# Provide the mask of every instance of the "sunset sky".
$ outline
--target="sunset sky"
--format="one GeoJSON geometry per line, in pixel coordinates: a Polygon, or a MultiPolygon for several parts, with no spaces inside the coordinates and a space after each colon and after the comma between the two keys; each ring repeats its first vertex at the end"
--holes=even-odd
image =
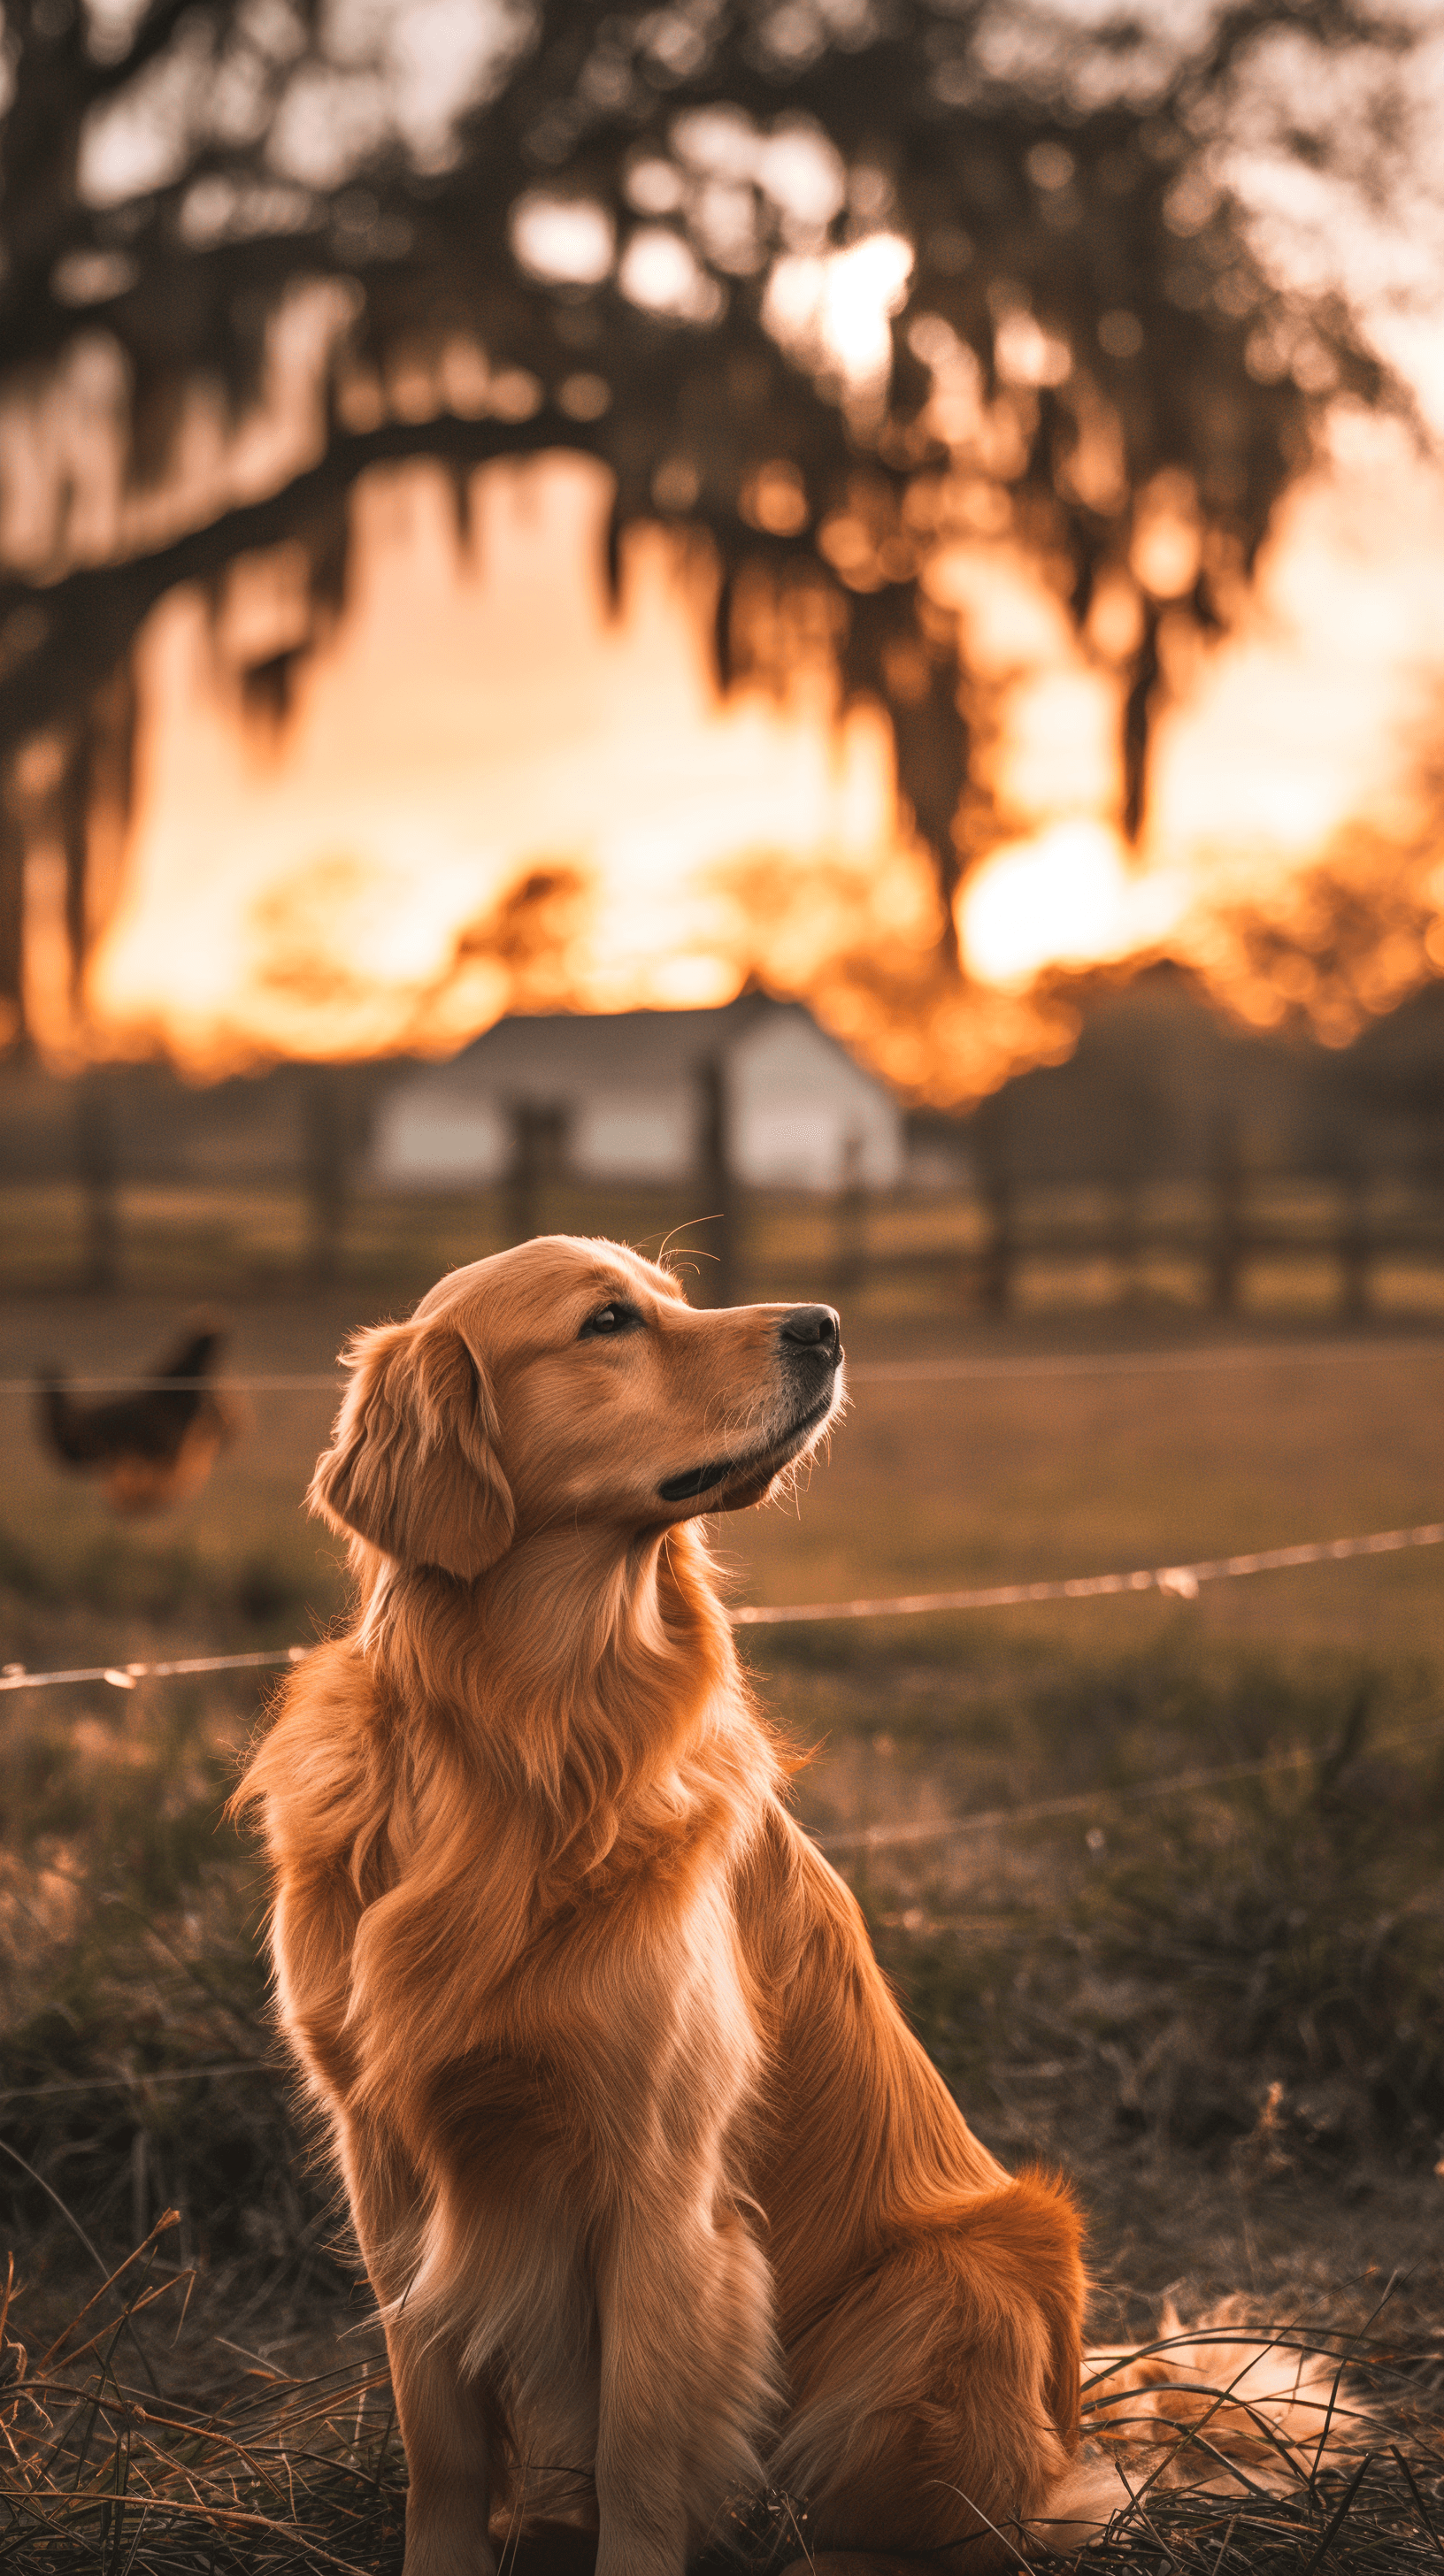
{"type": "MultiPolygon", "coordinates": [[[[321,1055],[457,1047],[505,1006],[506,979],[484,956],[457,970],[454,943],[526,870],[567,868],[583,881],[557,989],[591,1008],[724,1001],[748,971],[806,993],[830,957],[928,951],[938,926],[927,860],[898,827],[887,729],[867,708],[839,723],[825,674],[802,673],[787,703],[745,692],[719,703],[702,649],[709,599],[659,532],[633,544],[621,617],[610,618],[597,579],[606,478],[587,464],[550,459],[477,477],[470,547],[460,550],[444,481],[426,466],[372,474],[355,493],[354,601],[336,636],[301,669],[292,717],[280,735],[240,722],[236,672],[295,641],[283,566],[233,575],[215,631],[198,594],[164,601],[142,638],[138,795],[119,902],[94,960],[89,996],[101,1044],[126,1049],[162,1042],[198,1074],[294,1051],[321,1055]],[[769,900],[804,881],[805,901],[769,900]]],[[[963,886],[957,930],[978,1001],[935,1087],[960,1097],[1046,1044],[1018,1003],[1040,971],[1168,950],[1201,965],[1252,1018],[1267,1019],[1278,997],[1241,979],[1219,925],[1231,908],[1267,902],[1363,824],[1427,874],[1430,821],[1415,792],[1420,763],[1444,748],[1444,308],[1438,283],[1444,224],[1429,137],[1444,133],[1444,37],[1420,50],[1412,102],[1421,120],[1416,198],[1376,221],[1362,186],[1345,209],[1298,163],[1284,185],[1266,135],[1239,131],[1230,162],[1275,268],[1308,290],[1345,289],[1417,395],[1421,425],[1338,413],[1327,458],[1284,502],[1250,594],[1223,642],[1164,654],[1169,696],[1158,724],[1145,843],[1136,855],[1119,843],[1118,678],[1102,627],[1084,651],[1054,594],[1008,540],[975,539],[936,554],[924,577],[936,603],[957,615],[966,666],[1005,689],[1006,716],[990,779],[1001,837],[963,886]]],[[[856,372],[876,371],[911,254],[881,234],[819,268],[811,320],[856,372]]],[[[58,860],[34,872],[34,1026],[60,1061],[80,1043],[65,1014],[58,860]]],[[[287,469],[274,435],[284,398],[226,460],[232,488],[263,490],[287,469]]],[[[146,541],[115,515],[154,506],[96,490],[97,543],[146,541]]],[[[1444,972],[1444,859],[1426,888],[1436,914],[1427,960],[1444,972]]],[[[163,506],[205,516],[204,470],[187,501],[183,475],[163,506]]],[[[36,413],[35,471],[56,469],[36,413]]],[[[17,468],[2,499],[12,518],[25,490],[17,468]]],[[[849,1033],[878,1053],[881,1035],[856,1020],[849,1033]]]]}
{"type": "MultiPolygon", "coordinates": [[[[826,861],[850,935],[867,916],[925,938],[931,907],[924,857],[897,836],[886,729],[864,711],[838,730],[820,682],[783,707],[749,692],[719,705],[706,668],[697,598],[660,537],[634,552],[623,618],[609,620],[595,571],[603,478],[560,462],[484,475],[472,550],[460,558],[440,478],[413,468],[361,489],[356,605],[333,643],[302,675],[292,723],[278,740],[239,724],[198,597],[182,593],[156,613],[144,643],[144,746],[126,895],[97,961],[93,999],[117,1040],[159,1033],[198,1069],[277,1050],[352,1054],[406,1042],[445,1052],[493,1017],[505,990],[493,968],[438,993],[457,933],[528,866],[569,864],[594,885],[573,966],[578,996],[595,1007],[721,1001],[737,986],[743,945],[727,875],[738,863],[826,861]]],[[[1167,942],[1180,954],[1206,954],[1213,910],[1304,864],[1356,816],[1403,820],[1414,757],[1434,730],[1444,669],[1444,482],[1396,428],[1354,420],[1340,428],[1333,465],[1288,502],[1240,628],[1186,673],[1159,732],[1148,843],[1135,865],[1116,841],[1115,695],[1070,639],[1062,611],[1010,549],[978,547],[936,565],[934,592],[959,611],[974,664],[1016,673],[1001,782],[1021,828],[964,889],[959,930],[975,978],[1015,989],[1050,959],[1084,963],[1167,942]]],[[[807,985],[830,926],[770,940],[765,918],[746,933],[778,981],[807,985]]]]}

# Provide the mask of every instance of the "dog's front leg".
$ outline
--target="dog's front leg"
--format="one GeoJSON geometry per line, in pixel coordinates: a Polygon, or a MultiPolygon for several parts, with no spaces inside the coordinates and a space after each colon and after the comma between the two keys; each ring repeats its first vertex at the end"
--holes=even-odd
{"type": "Polygon", "coordinates": [[[404,2576],[495,2576],[496,2558],[488,2533],[490,2505],[489,2441],[483,2390],[461,2378],[455,2353],[445,2343],[425,2342],[408,2331],[404,2314],[388,2322],[387,2337],[393,2391],[408,2471],[404,2576]]]}
{"type": "Polygon", "coordinates": [[[601,2372],[596,2480],[600,2525],[597,2576],[680,2576],[691,2549],[706,2538],[728,2496],[750,2492],[762,2478],[755,2442],[774,2396],[777,2376],[769,2265],[733,2209],[706,2215],[707,2194],[698,2188],[619,2213],[598,2278],[601,2372]]]}
{"type": "Polygon", "coordinates": [[[490,2437],[486,2390],[463,2377],[454,2343],[408,2314],[405,2298],[416,2258],[415,2215],[421,2194],[413,2176],[379,2139],[343,2124],[338,2143],[355,2229],[372,2286],[383,2315],[396,2414],[408,2468],[404,2576],[495,2576],[496,2560],[488,2530],[491,2495],[490,2437]]]}

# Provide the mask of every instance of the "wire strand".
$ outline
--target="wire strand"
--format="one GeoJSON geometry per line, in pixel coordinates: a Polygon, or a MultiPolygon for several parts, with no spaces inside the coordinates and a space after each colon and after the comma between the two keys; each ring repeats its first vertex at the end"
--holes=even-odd
{"type": "MultiPolygon", "coordinates": [[[[807,1829],[809,1838],[824,1852],[874,1851],[1113,1810],[1125,1804],[1197,1795],[1207,1790],[1295,1770],[1320,1759],[1319,1748],[1298,1748],[1288,1753],[1135,1783],[1108,1786],[1059,1798],[947,1818],[825,1832],[807,1829]]],[[[0,2090],[0,2105],[51,2096],[84,2094],[99,2090],[131,2090],[239,2075],[282,2074],[286,2071],[262,2057],[202,2062],[190,2067],[116,2077],[97,2077],[0,2090]]],[[[1401,1752],[1444,1736],[1444,1717],[1378,1741],[1376,1752],[1401,1752]]]]}
{"type": "MultiPolygon", "coordinates": [[[[790,1625],[890,1616],[912,1616],[1141,1593],[1153,1589],[1183,1600],[1196,1599],[1202,1584],[1273,1571],[1420,1549],[1444,1543],[1444,1521],[1406,1528],[1216,1559],[1116,1573],[949,1592],[795,1605],[742,1605],[729,1613],[733,1627],[790,1625]]],[[[146,1680],[300,1664],[315,1649],[295,1643],[285,1648],[240,1654],[126,1663],[34,1673],[15,1663],[0,1668],[0,1692],[101,1682],[126,1691],[146,1680]]]]}
{"type": "MultiPolygon", "coordinates": [[[[1331,1340],[1231,1346],[1210,1350],[1061,1354],[997,1358],[971,1357],[848,1363],[848,1381],[852,1385],[1008,1381],[1016,1379],[1108,1376],[1171,1371],[1197,1372],[1280,1363],[1324,1364],[1355,1358],[1444,1356],[1444,1336],[1403,1340],[1331,1340]]],[[[334,1371],[327,1374],[271,1374],[250,1376],[178,1377],[117,1374],[65,1379],[66,1392],[77,1394],[177,1391],[256,1393],[342,1391],[346,1378],[334,1371]]],[[[37,1376],[0,1380],[0,1398],[34,1395],[42,1380],[37,1376]]]]}
{"type": "MultiPolygon", "coordinates": [[[[967,1816],[814,1833],[812,1838],[827,1852],[864,1851],[951,1838],[965,1834],[1089,1814],[1127,1803],[1201,1794],[1210,1789],[1300,1768],[1321,1759],[1321,1748],[1298,1748],[1286,1754],[1103,1788],[1017,1807],[978,1811],[967,1816]]],[[[1444,1717],[1376,1743],[1375,1752],[1392,1752],[1444,1736],[1444,1717]]]]}
{"type": "Polygon", "coordinates": [[[283,1649],[229,1655],[114,1664],[103,1667],[73,1668],[34,1674],[13,1663],[0,1668],[0,1692],[61,1685],[103,1682],[124,1691],[137,1687],[142,1680],[162,1679],[226,1671],[295,1665],[305,1660],[314,1648],[295,1643],[283,1649]]]}
{"type": "Polygon", "coordinates": [[[730,1613],[735,1626],[783,1625],[890,1616],[914,1616],[1139,1593],[1154,1589],[1186,1600],[1195,1598],[1202,1584],[1272,1571],[1444,1544],[1444,1522],[1210,1560],[1098,1575],[906,1596],[859,1598],[843,1602],[741,1607],[730,1613]]]}
{"type": "Polygon", "coordinates": [[[1007,1381],[1027,1378],[1103,1377],[1162,1372],[1197,1373],[1275,1363],[1320,1364],[1388,1355],[1401,1357],[1444,1356],[1444,1336],[1403,1340],[1339,1340],[1231,1346],[1201,1350],[1063,1354],[990,1358],[925,1359],[849,1364],[848,1382],[882,1384],[1007,1381]]]}
{"type": "MultiPolygon", "coordinates": [[[[192,1391],[244,1393],[322,1391],[339,1392],[346,1381],[334,1371],[325,1375],[275,1374],[249,1377],[108,1375],[73,1378],[60,1373],[58,1381],[65,1393],[86,1395],[153,1392],[192,1391]]],[[[20,1397],[44,1392],[48,1383],[54,1382],[55,1372],[37,1371],[31,1378],[0,1380],[0,1396],[20,1397]]]]}

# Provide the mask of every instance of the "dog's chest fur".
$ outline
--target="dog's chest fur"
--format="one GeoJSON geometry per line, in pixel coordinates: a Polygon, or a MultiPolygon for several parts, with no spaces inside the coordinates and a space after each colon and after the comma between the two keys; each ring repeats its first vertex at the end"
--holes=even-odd
{"type": "MultiPolygon", "coordinates": [[[[554,1850],[524,1798],[489,1803],[485,1821],[446,1763],[397,1765],[389,1783],[385,1831],[362,1839],[347,1827],[363,1809],[375,1820],[375,1780],[362,1781],[353,1714],[351,1794],[332,1795],[330,1850],[312,1853],[330,1902],[307,1907],[303,1940],[283,1900],[273,1929],[283,2017],[302,2047],[313,2089],[334,2123],[399,2178],[393,2273],[409,2314],[456,2347],[464,2370],[498,2388],[532,2458],[586,2467],[595,2439],[599,2283],[620,2212],[641,2201],[659,2258],[678,2227],[735,2232],[746,2196],[743,2160],[763,2056],[737,1925],[736,1878],[772,1798],[773,1748],[740,1698],[723,1690],[699,1713],[689,1741],[665,1769],[629,1784],[605,1850],[554,1850]]],[[[324,1672],[315,1671],[309,1755],[319,1758],[313,1719],[325,1708],[324,1672]]]]}
{"type": "Polygon", "coordinates": [[[544,1936],[499,2001],[493,2040],[436,2065],[407,2124],[422,2171],[426,2207],[409,2298],[460,2337],[468,2373],[484,2371],[508,2385],[514,2407],[549,2413],[577,2375],[594,2369],[598,2270],[605,2267],[618,2210],[645,2201],[645,2231],[660,2253],[681,2227],[731,2225],[744,2188],[740,2168],[742,2132],[755,2096],[761,2052],[737,1957],[726,1855],[715,1855],[665,1914],[626,1904],[604,1938],[584,1920],[544,1936]],[[547,1994],[565,1995],[565,2006],[548,2013],[547,1994]]]}

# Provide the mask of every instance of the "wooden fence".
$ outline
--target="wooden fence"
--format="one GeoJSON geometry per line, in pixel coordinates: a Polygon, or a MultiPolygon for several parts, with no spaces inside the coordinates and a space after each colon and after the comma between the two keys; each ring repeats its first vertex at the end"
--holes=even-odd
{"type": "Polygon", "coordinates": [[[981,1239],[966,1270],[971,1302],[987,1313],[1003,1316],[1025,1302],[1040,1273],[1109,1274],[1118,1302],[1134,1301],[1167,1280],[1174,1292],[1221,1315],[1239,1311],[1266,1277],[1274,1299],[1308,1283],[1311,1303],[1326,1301],[1346,1320],[1361,1321],[1373,1311],[1384,1272],[1401,1267],[1444,1284],[1444,1189],[1381,1174],[1309,1175],[1232,1171],[1201,1184],[1147,1187],[1138,1183],[1067,1190],[995,1179],[981,1197],[981,1239]]]}
{"type": "Polygon", "coordinates": [[[320,1120],[299,1170],[186,1183],[126,1180],[99,1121],[64,1179],[9,1187],[0,1197],[0,1290],[232,1295],[271,1290],[416,1295],[445,1267],[542,1230],[614,1233],[654,1250],[678,1227],[696,1255],[693,1293],[712,1303],[813,1294],[893,1312],[1007,1315],[1025,1309],[1155,1301],[1229,1314],[1261,1303],[1363,1319],[1378,1306],[1444,1309],[1444,1186],[1411,1176],[1227,1171],[1194,1182],[1032,1184],[996,1174],[982,1187],[870,1195],[855,1187],[829,1199],[739,1189],[714,1158],[685,1190],[583,1188],[556,1170],[486,1190],[405,1196],[348,1179],[345,1154],[320,1120]]]}

